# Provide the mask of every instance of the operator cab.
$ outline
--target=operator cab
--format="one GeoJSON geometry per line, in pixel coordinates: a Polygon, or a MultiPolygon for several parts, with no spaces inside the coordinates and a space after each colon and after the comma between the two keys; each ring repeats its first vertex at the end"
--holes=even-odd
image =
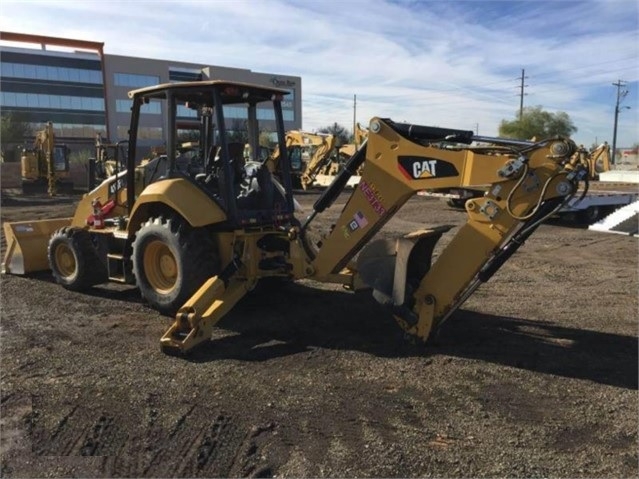
{"type": "MultiPolygon", "coordinates": [[[[285,135],[281,104],[285,90],[237,82],[214,80],[165,84],[132,91],[128,96],[133,99],[127,171],[132,173],[139,162],[136,158],[139,117],[142,106],[152,101],[160,101],[165,118],[166,155],[161,158],[162,173],[153,177],[153,181],[171,178],[183,178],[193,183],[215,201],[226,214],[232,226],[246,226],[284,222],[293,218],[293,200],[290,175],[290,164],[286,155],[279,160],[277,171],[270,171],[262,154],[265,145],[260,145],[260,132],[272,130],[281,151],[285,151],[285,135]],[[184,136],[190,139],[190,148],[185,148],[184,136]]],[[[129,212],[135,200],[135,191],[126,189],[129,212]]],[[[133,184],[133,172],[126,183],[133,184]]]]}

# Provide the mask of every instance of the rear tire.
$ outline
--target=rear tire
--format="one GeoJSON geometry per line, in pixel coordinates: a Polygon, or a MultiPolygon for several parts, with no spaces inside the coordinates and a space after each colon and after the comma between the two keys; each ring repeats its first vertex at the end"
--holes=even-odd
{"type": "Polygon", "coordinates": [[[107,270],[101,261],[91,239],[90,233],[83,229],[72,227],[63,227],[52,234],[47,250],[49,265],[56,281],[68,290],[77,291],[85,290],[97,284],[103,283],[108,280],[107,270]]]}
{"type": "Polygon", "coordinates": [[[133,243],[132,265],[134,275],[142,296],[153,308],[164,314],[173,315],[196,291],[206,280],[220,272],[219,262],[215,254],[215,243],[213,235],[207,228],[192,228],[182,219],[176,216],[168,220],[160,217],[150,219],[140,227],[133,243]]]}

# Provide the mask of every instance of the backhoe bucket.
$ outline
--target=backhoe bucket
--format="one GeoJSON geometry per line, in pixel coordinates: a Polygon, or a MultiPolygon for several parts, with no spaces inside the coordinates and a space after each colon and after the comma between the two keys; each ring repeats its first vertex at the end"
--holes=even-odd
{"type": "Polygon", "coordinates": [[[54,219],[4,223],[4,232],[7,246],[2,266],[2,273],[22,275],[50,269],[47,256],[47,248],[50,237],[59,228],[70,225],[72,218],[54,219]]]}
{"type": "Polygon", "coordinates": [[[431,229],[415,231],[395,240],[380,239],[369,244],[359,255],[357,261],[357,269],[362,281],[373,289],[373,296],[380,304],[392,306],[402,306],[406,302],[410,289],[409,284],[415,287],[430,269],[433,251],[438,241],[444,233],[453,227],[446,225],[431,229]]]}

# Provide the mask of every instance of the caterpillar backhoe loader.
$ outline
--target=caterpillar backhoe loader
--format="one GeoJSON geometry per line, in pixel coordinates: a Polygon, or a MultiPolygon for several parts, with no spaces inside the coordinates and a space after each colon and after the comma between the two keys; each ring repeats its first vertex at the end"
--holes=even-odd
{"type": "Polygon", "coordinates": [[[39,193],[47,193],[51,196],[55,196],[59,192],[72,194],[74,186],[69,177],[70,167],[68,157],[68,148],[64,145],[56,143],[52,122],[47,122],[44,129],[36,132],[34,143],[31,148],[23,148],[21,158],[22,189],[24,194],[39,193]]]}
{"type": "Polygon", "coordinates": [[[7,224],[8,253],[3,265],[8,272],[19,273],[50,267],[56,280],[69,290],[82,290],[111,280],[137,285],[144,299],[154,308],[176,318],[159,342],[165,353],[181,355],[210,340],[214,325],[263,279],[276,277],[292,280],[305,278],[340,284],[351,290],[369,289],[405,331],[424,341],[484,282],[510,258],[541,223],[572,197],[588,170],[570,160],[577,147],[570,140],[559,138],[536,142],[477,137],[470,131],[405,124],[378,117],[371,119],[368,138],[315,203],[311,215],[296,219],[281,106],[285,90],[225,81],[208,81],[158,85],[130,92],[133,102],[126,171],[104,182],[80,201],[73,219],[7,224]],[[451,229],[450,225],[418,230],[392,241],[374,238],[386,222],[420,189],[491,184],[485,195],[466,203],[467,220],[432,263],[434,244],[451,229]],[[150,100],[165,102],[167,143],[165,174],[147,184],[140,180],[135,161],[140,107],[150,100]],[[255,157],[243,162],[243,148],[236,149],[226,134],[226,104],[246,108],[250,151],[257,152],[259,139],[258,109],[272,108],[276,122],[280,156],[276,172],[255,157]],[[200,144],[206,154],[203,173],[192,175],[179,169],[176,160],[177,106],[187,104],[204,119],[200,144]],[[329,231],[314,230],[315,219],[334,203],[351,176],[363,165],[362,177],[329,231]],[[443,143],[469,144],[478,138],[496,145],[494,153],[442,148],[443,143]],[[213,118],[219,135],[212,136],[213,118]],[[21,258],[23,268],[13,268],[21,258]]]}

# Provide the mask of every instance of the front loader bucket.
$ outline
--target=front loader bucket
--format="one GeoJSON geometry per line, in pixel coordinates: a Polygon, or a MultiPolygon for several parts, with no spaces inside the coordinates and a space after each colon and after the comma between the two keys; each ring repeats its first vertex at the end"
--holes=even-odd
{"type": "Polygon", "coordinates": [[[59,228],[70,225],[72,218],[54,219],[4,223],[4,232],[7,245],[4,259],[2,263],[2,273],[22,275],[40,271],[45,271],[49,269],[47,254],[48,243],[51,235],[59,228]]]}

